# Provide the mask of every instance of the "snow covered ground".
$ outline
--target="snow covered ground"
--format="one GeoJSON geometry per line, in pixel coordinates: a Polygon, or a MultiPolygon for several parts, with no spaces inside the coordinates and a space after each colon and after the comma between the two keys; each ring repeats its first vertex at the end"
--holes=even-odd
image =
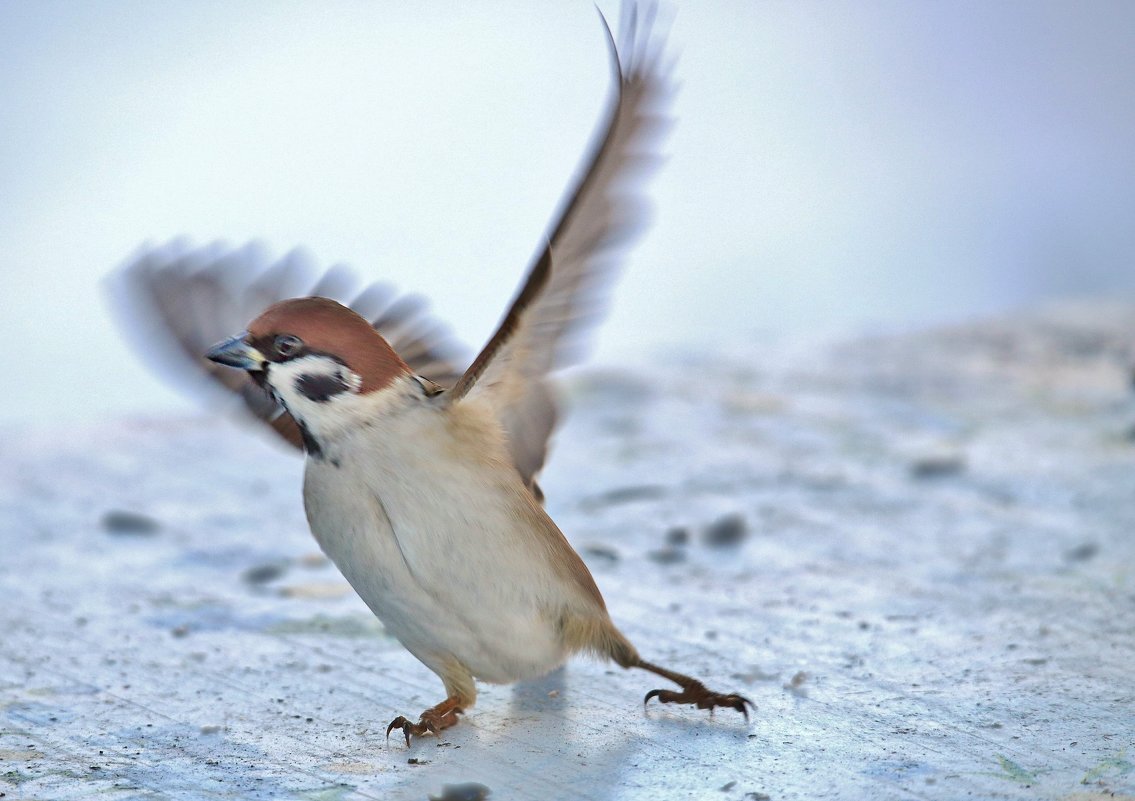
{"type": "Polygon", "coordinates": [[[1135,306],[1097,302],[914,335],[835,342],[751,341],[719,354],[675,354],[655,372],[583,372],[567,388],[572,408],[543,481],[549,509],[590,565],[615,617],[647,657],[749,696],[759,708],[748,726],[736,713],[640,705],[653,678],[582,660],[538,683],[484,688],[476,708],[441,740],[384,741],[385,723],[440,700],[440,682],[390,638],[319,553],[306,530],[299,498],[300,461],[234,426],[200,418],[113,422],[103,426],[7,428],[0,442],[0,791],[14,798],[445,798],[763,799],[1098,799],[1135,796],[1135,538],[1135,400],[1131,389],[1135,306]]]}

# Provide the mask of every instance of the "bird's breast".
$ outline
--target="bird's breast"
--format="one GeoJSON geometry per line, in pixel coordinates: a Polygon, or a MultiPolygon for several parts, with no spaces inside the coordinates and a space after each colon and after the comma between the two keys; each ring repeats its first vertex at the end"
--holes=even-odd
{"type": "Polygon", "coordinates": [[[379,421],[329,450],[322,461],[309,459],[304,497],[312,530],[321,546],[392,633],[414,651],[414,642],[442,646],[465,662],[476,675],[489,680],[509,680],[546,671],[562,661],[564,654],[555,624],[564,608],[603,609],[589,576],[581,583],[578,570],[587,571],[542,509],[534,502],[509,459],[498,430],[474,416],[453,421],[433,410],[398,421],[379,421]]]}

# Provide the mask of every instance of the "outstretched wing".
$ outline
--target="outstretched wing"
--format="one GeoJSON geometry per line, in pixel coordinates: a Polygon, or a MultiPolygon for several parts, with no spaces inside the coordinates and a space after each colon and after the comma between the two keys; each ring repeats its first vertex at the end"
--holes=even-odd
{"type": "Polygon", "coordinates": [[[362,285],[348,268],[338,265],[322,273],[302,251],[296,250],[271,264],[263,248],[253,242],[235,250],[216,244],[192,250],[180,241],[161,246],[142,248],[123,269],[112,276],[107,289],[118,317],[135,345],[152,357],[148,361],[180,387],[198,394],[212,394],[214,402],[230,402],[268,424],[289,443],[302,449],[300,433],[294,419],[245,373],[216,365],[202,357],[210,346],[240,330],[272,303],[293,297],[324,296],[345,303],[369,321],[417,374],[448,387],[458,378],[463,357],[448,329],[427,316],[425,299],[414,295],[400,295],[388,284],[362,285]]]}
{"type": "Polygon", "coordinates": [[[322,275],[309,258],[297,250],[272,264],[256,243],[233,250],[217,244],[192,250],[182,242],[143,248],[109,281],[110,296],[119,318],[137,346],[153,355],[149,362],[189,391],[225,399],[271,425],[279,435],[298,448],[302,443],[295,421],[245,374],[218,366],[200,355],[216,342],[240,329],[270,304],[287,298],[317,295],[339,300],[366,317],[416,373],[451,389],[449,396],[456,400],[472,390],[488,394],[507,433],[517,469],[529,484],[543,465],[558,410],[546,375],[577,358],[583,332],[601,315],[606,288],[613,278],[622,253],[648,221],[642,185],[660,161],[657,147],[672,123],[667,111],[673,92],[669,63],[663,63],[664,37],[655,35],[653,4],[640,16],[636,5],[625,5],[618,46],[603,21],[611,50],[614,89],[607,110],[580,171],[560,204],[522,288],[495,335],[464,375],[454,366],[465,362],[449,331],[427,316],[423,298],[399,295],[387,284],[362,287],[349,269],[337,265],[322,275]]]}
{"type": "Polygon", "coordinates": [[[447,396],[454,403],[470,392],[489,398],[506,432],[517,468],[530,486],[545,461],[549,437],[557,418],[556,402],[546,378],[550,372],[578,359],[584,334],[602,313],[606,294],[624,251],[644,228],[649,214],[644,194],[645,179],[660,164],[659,145],[673,123],[668,110],[674,92],[671,61],[664,59],[664,37],[655,31],[655,7],[651,5],[640,15],[640,9],[630,2],[624,6],[618,45],[603,20],[611,51],[614,88],[609,105],[581,169],[557,211],[519,293],[492,338],[447,396]]]}

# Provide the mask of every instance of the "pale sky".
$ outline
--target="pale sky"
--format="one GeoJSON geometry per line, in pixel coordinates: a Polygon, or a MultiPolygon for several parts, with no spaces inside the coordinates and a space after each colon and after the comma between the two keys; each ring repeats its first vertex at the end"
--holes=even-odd
{"type": "MultiPolygon", "coordinates": [[[[474,349],[490,334],[587,143],[608,89],[607,50],[592,3],[75,2],[0,2],[0,275],[0,368],[6,376],[0,422],[80,424],[112,415],[184,413],[194,407],[163,387],[122,342],[101,295],[100,280],[145,240],[261,240],[278,255],[300,244],[324,265],[344,261],[366,277],[430,295],[436,312],[474,349]]],[[[652,184],[656,223],[631,255],[606,324],[598,330],[593,363],[642,365],[674,348],[703,348],[768,332],[856,331],[960,320],[1070,294],[1135,293],[1135,5],[1129,2],[1018,2],[672,3],[671,47],[678,55],[677,125],[666,146],[670,158],[652,184]]],[[[614,22],[617,4],[600,3],[614,22]]]]}

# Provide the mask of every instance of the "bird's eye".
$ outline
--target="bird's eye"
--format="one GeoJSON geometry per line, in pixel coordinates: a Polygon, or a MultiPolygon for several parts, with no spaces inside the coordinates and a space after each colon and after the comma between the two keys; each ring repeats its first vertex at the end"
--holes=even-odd
{"type": "Polygon", "coordinates": [[[303,343],[299,338],[292,335],[279,335],[274,340],[273,345],[278,355],[282,358],[288,358],[294,356],[301,350],[303,343]]]}

